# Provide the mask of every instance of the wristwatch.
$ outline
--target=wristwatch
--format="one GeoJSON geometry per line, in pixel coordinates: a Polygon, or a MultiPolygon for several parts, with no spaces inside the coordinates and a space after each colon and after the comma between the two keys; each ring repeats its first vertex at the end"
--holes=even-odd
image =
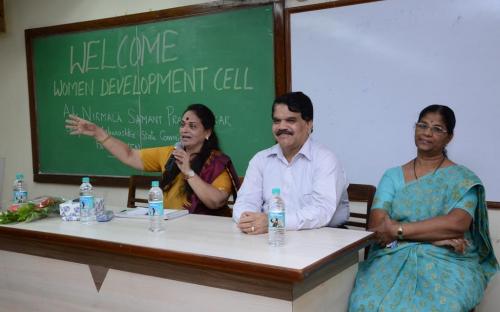
{"type": "Polygon", "coordinates": [[[192,169],[190,170],[189,170],[185,176],[186,176],[186,179],[189,179],[195,176],[196,175],[194,171],[192,169]]]}
{"type": "Polygon", "coordinates": [[[399,226],[397,230],[397,236],[398,240],[404,240],[403,232],[403,228],[402,224],[399,224],[399,226]]]}

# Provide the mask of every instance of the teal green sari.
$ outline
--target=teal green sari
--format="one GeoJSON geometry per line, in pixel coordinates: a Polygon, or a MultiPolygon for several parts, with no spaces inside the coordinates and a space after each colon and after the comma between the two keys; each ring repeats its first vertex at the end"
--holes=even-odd
{"type": "Polygon", "coordinates": [[[392,248],[373,247],[367,260],[360,264],[354,287],[349,300],[349,311],[468,311],[478,305],[488,282],[498,269],[498,263],[495,257],[489,236],[488,221],[484,190],[480,180],[474,173],[462,166],[455,165],[440,169],[433,174],[429,174],[417,180],[405,184],[401,166],[389,169],[384,175],[378,187],[372,209],[384,209],[393,220],[405,223],[425,220],[434,217],[448,214],[453,209],[458,208],[467,211],[473,218],[473,223],[469,231],[465,236],[471,243],[464,254],[459,254],[448,248],[435,246],[430,243],[405,241],[392,248]]]}

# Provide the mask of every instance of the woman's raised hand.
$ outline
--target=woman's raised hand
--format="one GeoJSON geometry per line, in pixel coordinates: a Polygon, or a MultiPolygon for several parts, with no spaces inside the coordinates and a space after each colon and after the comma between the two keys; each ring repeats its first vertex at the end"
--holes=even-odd
{"type": "Polygon", "coordinates": [[[119,160],[123,163],[131,167],[139,170],[143,170],[143,165],[139,150],[132,149],[125,143],[109,134],[102,128],[89,121],[74,115],[69,115],[69,119],[66,120],[66,128],[70,130],[70,135],[85,135],[93,137],[108,151],[119,160]]]}
{"type": "Polygon", "coordinates": [[[182,173],[186,175],[191,170],[190,163],[190,156],[185,150],[181,148],[176,148],[172,153],[175,158],[177,166],[179,167],[179,169],[182,173]]]}
{"type": "Polygon", "coordinates": [[[69,119],[66,119],[66,125],[65,127],[70,130],[70,134],[73,135],[81,135],[81,134],[89,136],[96,137],[97,136],[99,131],[97,130],[102,130],[102,129],[93,123],[91,122],[74,115],[69,115],[69,119]]]}

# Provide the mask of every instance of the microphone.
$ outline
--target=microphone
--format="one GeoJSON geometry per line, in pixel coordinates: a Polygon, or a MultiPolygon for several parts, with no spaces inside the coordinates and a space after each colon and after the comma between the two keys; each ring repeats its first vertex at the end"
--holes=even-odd
{"type": "MultiPolygon", "coordinates": [[[[171,172],[175,163],[175,158],[173,154],[174,153],[172,153],[169,158],[167,162],[165,167],[166,169],[166,171],[171,172]]],[[[182,142],[181,143],[180,141],[175,143],[174,149],[182,149],[184,148],[182,142]]]]}
{"type": "Polygon", "coordinates": [[[184,147],[182,142],[181,141],[177,141],[179,142],[176,142],[174,148],[177,149],[183,149],[184,147]]]}

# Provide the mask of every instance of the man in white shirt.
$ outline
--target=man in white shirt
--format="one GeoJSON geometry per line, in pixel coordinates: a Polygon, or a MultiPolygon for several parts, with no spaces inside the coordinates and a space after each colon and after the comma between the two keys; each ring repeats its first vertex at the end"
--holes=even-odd
{"type": "Polygon", "coordinates": [[[242,232],[250,234],[259,234],[266,233],[268,229],[268,221],[267,214],[272,188],[280,188],[285,205],[286,217],[286,229],[295,230],[317,228],[325,226],[338,226],[345,223],[349,215],[349,206],[347,194],[347,183],[344,171],[337,158],[331,151],[321,144],[314,142],[310,136],[313,126],[313,106],[309,97],[301,92],[292,92],[276,98],[272,108],[272,132],[278,144],[257,153],[250,161],[242,186],[238,192],[237,200],[233,208],[233,218],[242,232]]]}

